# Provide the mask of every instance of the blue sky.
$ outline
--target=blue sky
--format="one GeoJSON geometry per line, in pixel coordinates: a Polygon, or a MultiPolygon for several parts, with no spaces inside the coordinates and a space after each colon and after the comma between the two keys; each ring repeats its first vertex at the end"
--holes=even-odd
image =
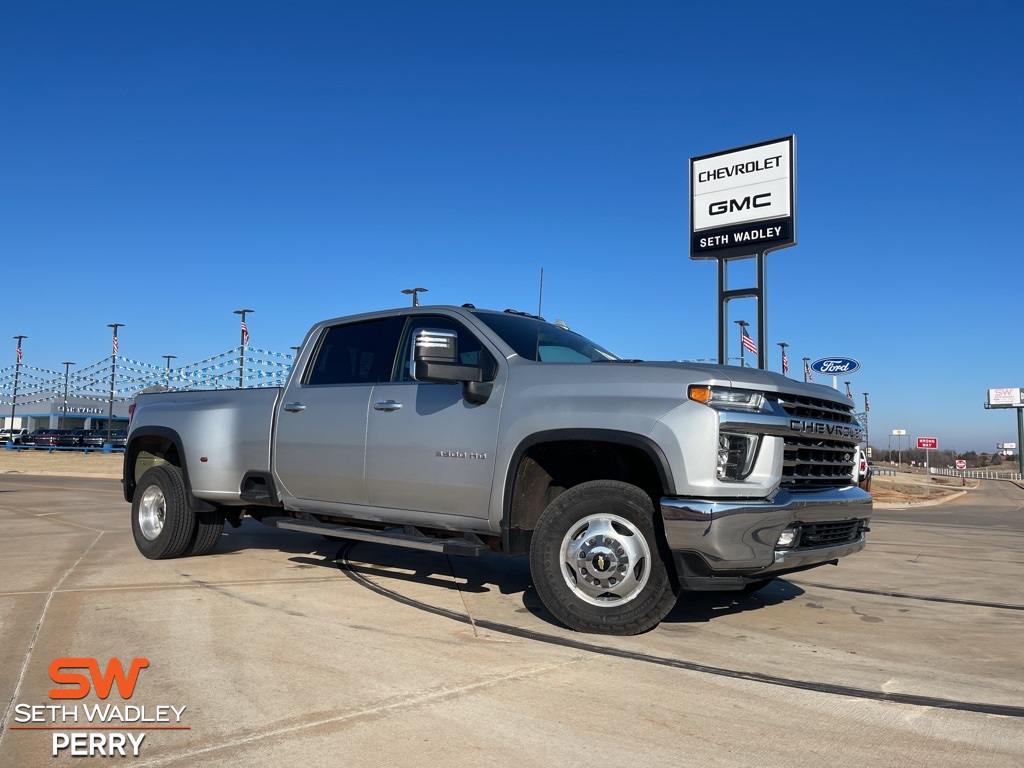
{"type": "MultiPolygon", "coordinates": [[[[0,5],[0,244],[8,305],[0,331],[25,335],[25,363],[61,370],[60,361],[95,362],[110,353],[108,323],[121,322],[121,353],[156,364],[168,353],[182,362],[206,358],[238,343],[237,308],[254,308],[248,322],[254,347],[286,352],[319,319],[406,304],[401,288],[425,286],[423,302],[537,310],[539,270],[545,269],[544,310],[624,356],[652,359],[712,358],[717,351],[715,266],[688,256],[688,158],[795,133],[799,245],[768,256],[768,331],[773,369],[783,340],[792,360],[846,354],[863,365],[851,378],[855,393],[871,392],[871,443],[884,448],[892,428],[940,438],[940,447],[986,451],[1017,436],[1013,412],[982,409],[987,387],[1024,386],[1020,334],[1022,169],[1022,5],[1017,2],[584,2],[225,2],[219,1],[7,2],[0,5]]],[[[755,320],[753,302],[733,302],[731,318],[755,320]]],[[[14,363],[14,340],[0,363],[14,363]]]]}

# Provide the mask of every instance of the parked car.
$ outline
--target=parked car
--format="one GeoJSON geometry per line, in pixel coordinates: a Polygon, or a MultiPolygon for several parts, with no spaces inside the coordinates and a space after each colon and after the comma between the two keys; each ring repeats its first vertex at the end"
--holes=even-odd
{"type": "Polygon", "coordinates": [[[858,445],[855,456],[854,478],[860,488],[870,492],[871,480],[871,469],[867,459],[866,450],[858,445]]]}
{"type": "Polygon", "coordinates": [[[34,430],[27,436],[23,442],[23,444],[28,445],[34,445],[37,436],[50,430],[46,427],[42,427],[34,430]]]}
{"type": "Polygon", "coordinates": [[[59,438],[71,431],[66,429],[48,429],[36,435],[34,443],[37,447],[54,447],[59,445],[59,438]]]}
{"type": "Polygon", "coordinates": [[[24,428],[19,429],[14,429],[12,435],[12,430],[8,429],[0,430],[0,444],[4,444],[8,442],[12,442],[16,445],[24,444],[29,436],[29,431],[24,428]]]}
{"type": "Polygon", "coordinates": [[[125,447],[127,439],[127,430],[121,429],[116,429],[111,432],[108,440],[108,430],[103,429],[93,431],[93,433],[83,438],[83,446],[99,448],[108,443],[116,448],[121,448],[125,447]]]}
{"type": "Polygon", "coordinates": [[[66,434],[59,436],[58,441],[58,445],[62,447],[82,447],[84,438],[91,435],[94,430],[88,429],[76,429],[72,430],[65,430],[66,434]]]}

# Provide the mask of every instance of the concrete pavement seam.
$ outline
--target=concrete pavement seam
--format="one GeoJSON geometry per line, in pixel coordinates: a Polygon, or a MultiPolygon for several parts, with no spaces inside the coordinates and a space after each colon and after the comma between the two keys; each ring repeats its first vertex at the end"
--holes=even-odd
{"type": "Polygon", "coordinates": [[[31,639],[17,680],[0,722],[0,744],[7,732],[7,725],[21,689],[33,651],[38,640],[50,603],[64,581],[68,577],[102,537],[104,532],[100,531],[95,538],[70,567],[65,572],[49,592],[38,620],[31,639]]]}
{"type": "Polygon", "coordinates": [[[456,687],[431,690],[413,697],[383,703],[344,714],[276,729],[262,731],[248,736],[220,742],[209,746],[164,756],[136,764],[140,766],[156,766],[183,760],[193,764],[196,757],[220,750],[236,747],[244,747],[264,740],[302,732],[325,726],[335,725],[362,718],[404,709],[413,708],[423,704],[471,693],[505,683],[546,674],[586,660],[583,656],[564,661],[498,676],[456,687]]]}

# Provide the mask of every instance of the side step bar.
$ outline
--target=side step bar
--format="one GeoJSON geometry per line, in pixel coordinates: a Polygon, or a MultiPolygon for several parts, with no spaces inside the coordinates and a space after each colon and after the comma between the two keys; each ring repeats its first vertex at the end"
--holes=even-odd
{"type": "Polygon", "coordinates": [[[263,523],[282,529],[310,533],[315,533],[331,537],[361,541],[435,552],[447,555],[470,556],[482,556],[490,552],[490,548],[477,537],[471,534],[466,538],[441,538],[427,536],[414,527],[406,526],[401,529],[368,529],[343,525],[301,520],[289,517],[264,517],[263,523]]]}

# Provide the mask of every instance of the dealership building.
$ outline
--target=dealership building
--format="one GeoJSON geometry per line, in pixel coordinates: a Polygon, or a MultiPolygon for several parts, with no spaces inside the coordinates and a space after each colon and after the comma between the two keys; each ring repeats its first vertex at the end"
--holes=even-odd
{"type": "MultiPolygon", "coordinates": [[[[36,395],[32,402],[26,403],[19,402],[14,410],[13,428],[33,431],[38,428],[97,429],[107,428],[107,420],[110,407],[109,400],[105,402],[93,397],[85,398],[72,396],[68,396],[66,413],[62,395],[55,394],[50,398],[36,395]]],[[[113,406],[113,429],[127,428],[129,401],[115,398],[113,406]]],[[[2,419],[3,428],[12,428],[10,404],[0,406],[7,407],[2,419]]]]}

